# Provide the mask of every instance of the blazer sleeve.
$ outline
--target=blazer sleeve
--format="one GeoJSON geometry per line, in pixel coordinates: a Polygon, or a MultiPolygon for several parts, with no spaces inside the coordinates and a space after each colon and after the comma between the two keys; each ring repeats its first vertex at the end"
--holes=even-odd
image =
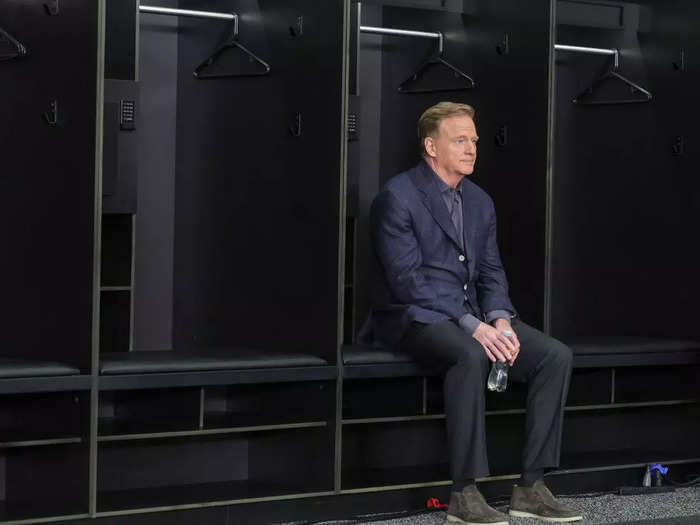
{"type": "Polygon", "coordinates": [[[387,284],[394,299],[401,304],[412,305],[444,315],[445,319],[451,318],[458,319],[466,313],[465,309],[453,308],[443,301],[439,301],[434,289],[426,280],[421,268],[423,262],[420,247],[413,230],[411,216],[407,207],[388,190],[383,190],[375,199],[370,210],[370,225],[373,247],[384,272],[387,284]]]}
{"type": "Polygon", "coordinates": [[[495,210],[492,202],[490,202],[488,229],[484,251],[480,256],[478,264],[478,275],[476,286],[479,304],[483,312],[490,312],[496,310],[505,310],[515,315],[516,311],[510,300],[509,295],[507,278],[502,264],[497,243],[497,223],[495,210]]]}

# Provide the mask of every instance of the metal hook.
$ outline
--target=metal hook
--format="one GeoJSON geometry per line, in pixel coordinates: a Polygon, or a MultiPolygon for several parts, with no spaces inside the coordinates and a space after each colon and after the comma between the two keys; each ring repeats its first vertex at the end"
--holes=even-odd
{"type": "Polygon", "coordinates": [[[290,134],[294,137],[301,137],[302,133],[302,118],[301,113],[296,113],[292,125],[288,127],[290,134]]]}
{"type": "Polygon", "coordinates": [[[56,99],[50,103],[49,111],[43,113],[43,117],[46,122],[51,126],[56,126],[58,123],[58,103],[56,99]]]}
{"type": "Polygon", "coordinates": [[[51,0],[51,2],[49,3],[44,3],[44,7],[46,11],[49,16],[55,16],[59,14],[59,0],[51,0]]]}
{"type": "Polygon", "coordinates": [[[674,61],[672,62],[673,66],[677,71],[684,72],[686,71],[685,53],[683,48],[682,50],[681,48],[680,55],[680,61],[674,61]]]}
{"type": "Polygon", "coordinates": [[[507,125],[503,125],[499,127],[495,136],[495,141],[498,147],[505,147],[508,143],[508,129],[507,125]]]}
{"type": "Polygon", "coordinates": [[[505,32],[502,42],[496,46],[497,53],[500,55],[505,55],[509,54],[510,51],[509,34],[505,32]]]}
{"type": "Polygon", "coordinates": [[[685,150],[684,145],[684,137],[682,136],[678,136],[675,138],[675,142],[672,147],[673,152],[675,156],[681,156],[683,155],[685,150]]]}
{"type": "Polygon", "coordinates": [[[303,16],[298,16],[295,24],[291,26],[289,26],[289,30],[292,37],[298,37],[303,35],[303,16]]]}

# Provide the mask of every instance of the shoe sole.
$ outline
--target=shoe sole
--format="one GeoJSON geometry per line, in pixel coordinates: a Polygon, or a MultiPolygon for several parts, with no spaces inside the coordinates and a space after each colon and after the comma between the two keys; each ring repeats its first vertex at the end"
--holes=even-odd
{"type": "Polygon", "coordinates": [[[509,515],[515,517],[527,517],[539,519],[548,522],[569,522],[580,521],[584,518],[581,516],[575,516],[563,518],[551,517],[547,517],[541,516],[536,514],[523,511],[509,510],[509,515]]]}
{"type": "Polygon", "coordinates": [[[479,522],[465,521],[458,517],[448,514],[446,517],[447,521],[452,523],[456,523],[468,525],[509,525],[508,521],[488,522],[479,522]]]}

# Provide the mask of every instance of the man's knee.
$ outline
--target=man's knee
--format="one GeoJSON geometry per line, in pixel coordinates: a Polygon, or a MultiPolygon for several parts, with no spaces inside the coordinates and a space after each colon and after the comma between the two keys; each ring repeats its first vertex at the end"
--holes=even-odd
{"type": "Polygon", "coordinates": [[[557,340],[554,340],[550,351],[552,354],[552,361],[554,365],[563,370],[567,370],[571,369],[573,362],[573,352],[570,347],[557,340]]]}

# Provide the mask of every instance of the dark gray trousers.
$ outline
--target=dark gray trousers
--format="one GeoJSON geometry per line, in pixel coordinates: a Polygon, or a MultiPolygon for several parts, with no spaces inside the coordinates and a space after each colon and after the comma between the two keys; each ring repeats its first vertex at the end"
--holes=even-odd
{"type": "MultiPolygon", "coordinates": [[[[459,480],[489,476],[485,428],[485,401],[486,383],[491,364],[482,346],[454,322],[447,321],[431,325],[412,323],[399,344],[397,349],[410,355],[418,362],[444,374],[444,394],[448,445],[452,480],[459,480]]],[[[572,365],[572,351],[564,344],[517,319],[513,319],[512,326],[521,344],[520,353],[509,373],[509,381],[528,383],[526,426],[526,436],[522,459],[522,472],[558,467],[560,457],[563,411],[568,391],[572,365]]]]}

